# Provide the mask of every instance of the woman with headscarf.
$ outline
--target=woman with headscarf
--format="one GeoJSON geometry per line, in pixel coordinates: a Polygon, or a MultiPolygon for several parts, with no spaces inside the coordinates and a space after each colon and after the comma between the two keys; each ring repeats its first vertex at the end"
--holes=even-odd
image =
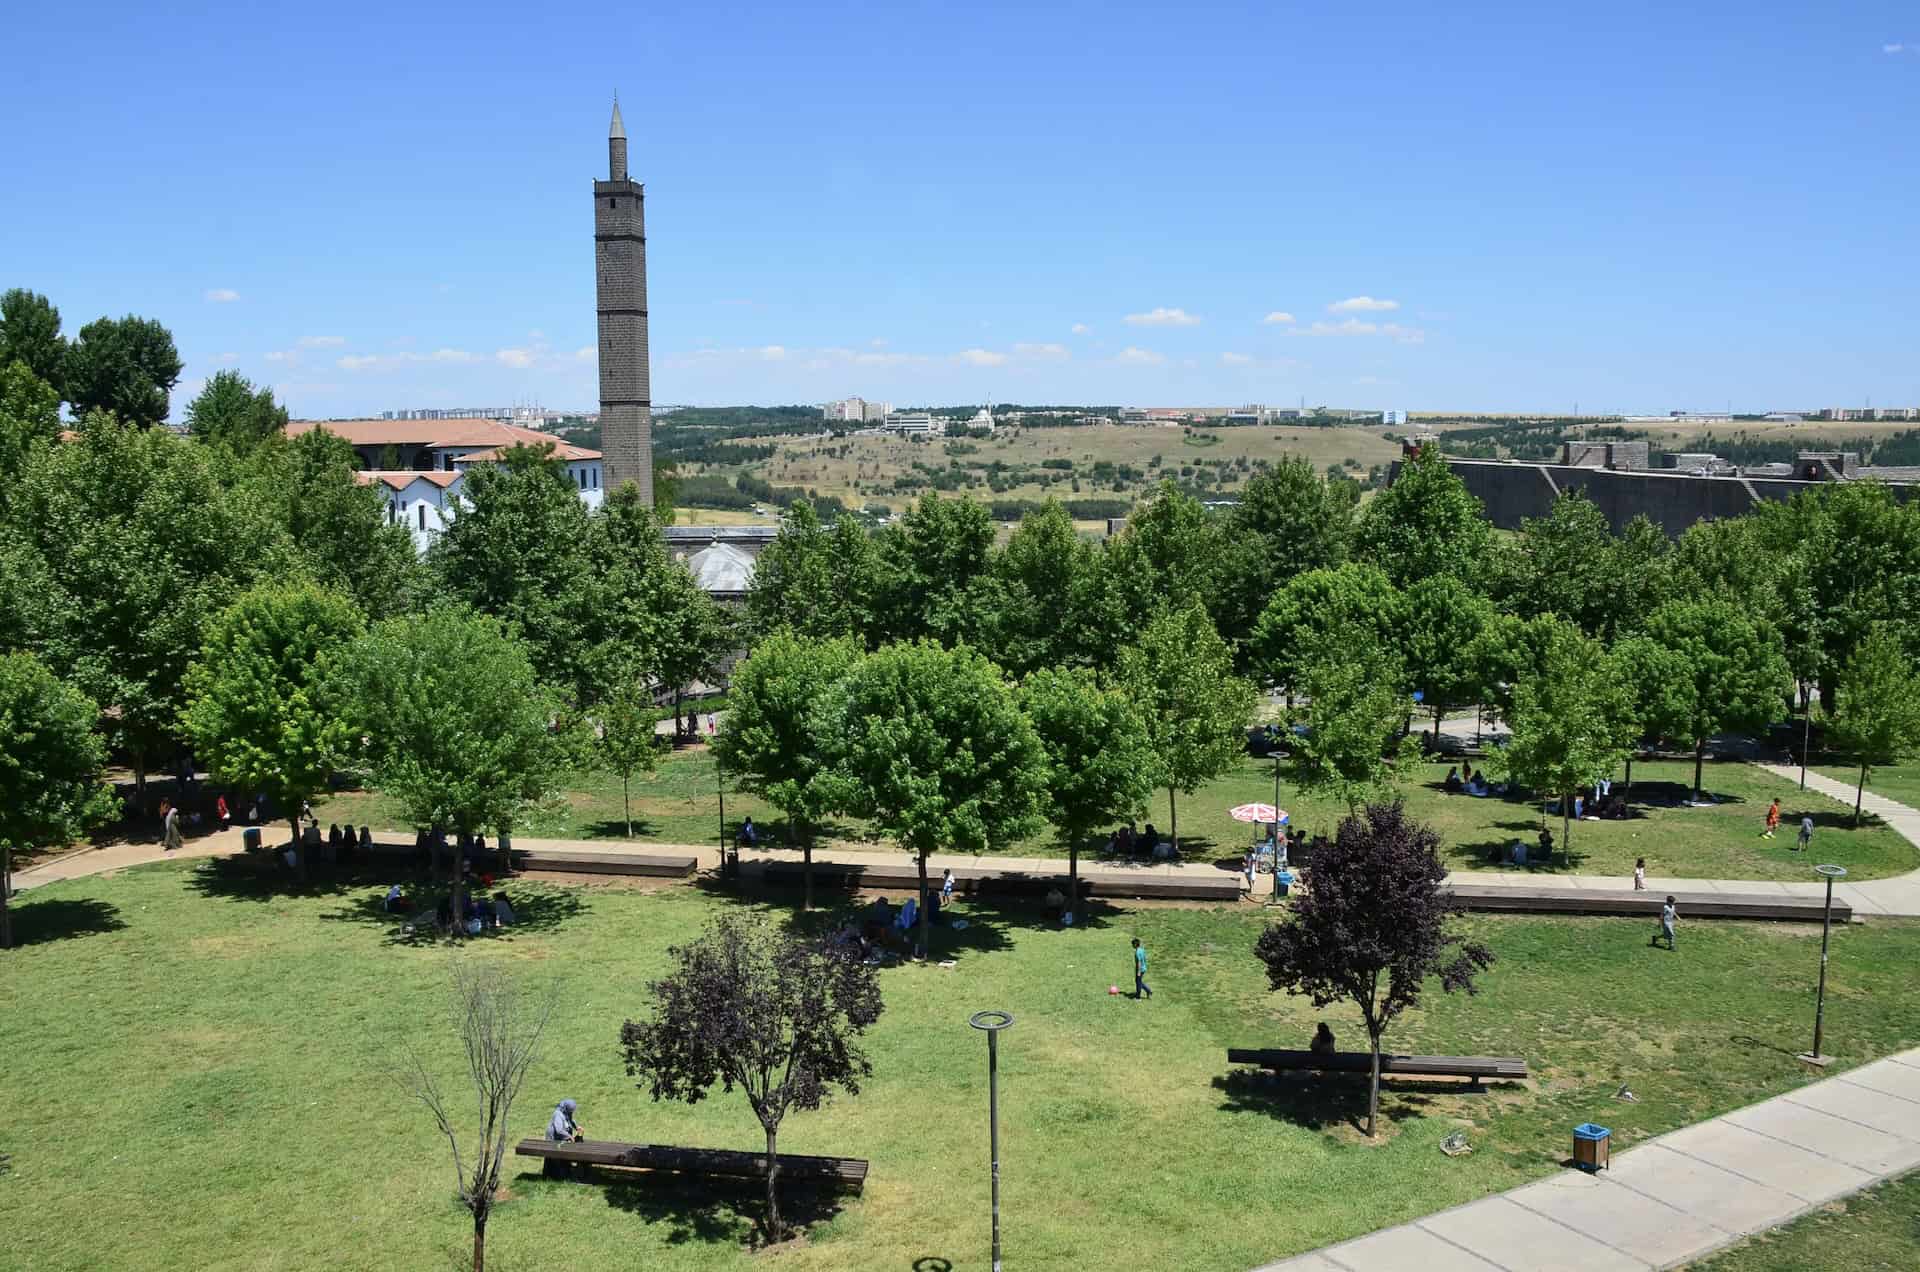
{"type": "MultiPolygon", "coordinates": [[[[574,1117],[578,1103],[572,1098],[562,1100],[556,1107],[547,1129],[547,1140],[558,1143],[579,1142],[584,1137],[574,1117]]],[[[543,1174],[548,1177],[568,1178],[572,1172],[569,1163],[548,1158],[543,1161],[543,1174]]]]}

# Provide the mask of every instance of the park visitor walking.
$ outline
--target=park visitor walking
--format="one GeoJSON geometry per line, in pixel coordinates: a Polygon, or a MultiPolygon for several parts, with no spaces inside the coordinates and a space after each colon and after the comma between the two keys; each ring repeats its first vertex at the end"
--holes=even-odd
{"type": "Polygon", "coordinates": [[[1646,866],[1644,857],[1638,857],[1633,872],[1633,889],[1637,891],[1645,890],[1646,866]]]}
{"type": "Polygon", "coordinates": [[[1810,814],[1802,817],[1798,836],[1797,851],[1804,851],[1808,849],[1813,832],[1813,822],[1810,814]]]}
{"type": "Polygon", "coordinates": [[[1675,931],[1677,919],[1677,907],[1675,897],[1670,894],[1666,897],[1660,913],[1659,928],[1650,944],[1657,946],[1663,937],[1666,942],[1666,946],[1671,953],[1675,948],[1675,931]]]}
{"type": "Polygon", "coordinates": [[[1131,942],[1134,962],[1134,975],[1136,986],[1134,997],[1138,999],[1142,998],[1151,999],[1153,994],[1145,979],[1148,963],[1148,955],[1139,938],[1133,938],[1131,942]]]}
{"type": "Polygon", "coordinates": [[[1765,823],[1762,838],[1773,839],[1780,823],[1781,816],[1779,799],[1775,798],[1771,803],[1765,815],[1765,823]]]}
{"type": "Polygon", "coordinates": [[[163,826],[163,851],[171,852],[183,848],[183,842],[178,807],[170,801],[163,804],[164,817],[163,826]]]}

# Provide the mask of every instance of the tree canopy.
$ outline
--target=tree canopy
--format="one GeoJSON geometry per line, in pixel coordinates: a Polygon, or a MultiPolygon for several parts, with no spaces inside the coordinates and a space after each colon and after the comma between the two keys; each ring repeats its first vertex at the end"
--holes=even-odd
{"type": "Polygon", "coordinates": [[[1406,586],[1421,578],[1444,573],[1473,583],[1481,580],[1493,532],[1480,504],[1433,447],[1423,447],[1403,464],[1393,484],[1376,494],[1362,510],[1354,532],[1354,554],[1380,567],[1397,586],[1406,586]]]}
{"type": "MultiPolygon", "coordinates": [[[[228,447],[240,455],[247,455],[263,443],[279,435],[288,421],[286,409],[276,402],[270,387],[257,387],[236,371],[222,370],[214,374],[187,406],[185,419],[189,433],[199,439],[228,447]]],[[[312,434],[324,434],[326,430],[313,428],[312,434]]]]}
{"type": "Polygon", "coordinates": [[[1695,800],[1701,799],[1702,762],[1707,739],[1722,732],[1758,732],[1785,709],[1792,679],[1776,631],[1763,619],[1751,617],[1746,607],[1718,597],[1669,601],[1654,611],[1645,625],[1645,634],[1682,658],[1687,675],[1675,692],[1680,716],[1676,731],[1693,743],[1695,754],[1695,800]]]}
{"type": "Polygon", "coordinates": [[[1827,728],[1831,745],[1856,761],[1860,769],[1853,824],[1860,822],[1864,787],[1873,766],[1896,764],[1920,751],[1920,681],[1893,628],[1877,623],[1857,645],[1840,678],[1837,693],[1837,709],[1827,728]]]}
{"type": "Polygon", "coordinates": [[[101,318],[82,327],[69,348],[64,362],[64,391],[77,416],[104,409],[137,428],[149,428],[165,423],[169,412],[169,395],[184,368],[170,332],[159,322],[130,315],[120,319],[101,318]]]}
{"type": "Polygon", "coordinates": [[[111,792],[99,778],[106,758],[100,737],[93,730],[99,709],[83,693],[64,683],[29,652],[0,653],[0,735],[7,743],[0,751],[0,950],[12,945],[11,918],[8,905],[12,853],[63,845],[115,811],[111,792]]]}

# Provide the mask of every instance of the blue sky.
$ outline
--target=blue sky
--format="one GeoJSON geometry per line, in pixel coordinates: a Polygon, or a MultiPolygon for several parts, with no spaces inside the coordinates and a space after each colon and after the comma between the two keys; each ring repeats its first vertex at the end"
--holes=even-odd
{"type": "Polygon", "coordinates": [[[51,295],[72,330],[101,313],[153,315],[176,332],[191,385],[227,365],[274,386],[299,416],[525,400],[580,407],[595,402],[590,180],[605,173],[608,101],[617,87],[648,199],[654,398],[660,403],[809,402],[851,394],[908,402],[1308,403],[1425,409],[1622,411],[1920,403],[1920,9],[1909,3],[1828,5],[788,4],[161,6],[27,5],[6,23],[16,55],[0,85],[7,197],[0,200],[0,283],[51,295]]]}

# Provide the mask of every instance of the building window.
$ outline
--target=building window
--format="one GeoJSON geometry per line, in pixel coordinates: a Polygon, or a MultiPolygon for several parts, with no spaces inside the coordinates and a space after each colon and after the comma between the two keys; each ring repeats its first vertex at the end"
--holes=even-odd
{"type": "Polygon", "coordinates": [[[599,469],[591,470],[592,476],[592,486],[595,490],[599,488],[599,469]]]}
{"type": "Polygon", "coordinates": [[[617,208],[617,198],[610,197],[609,202],[609,208],[617,208]]]}
{"type": "Polygon", "coordinates": [[[427,505],[423,502],[418,505],[418,527],[420,531],[425,531],[427,527],[426,523],[427,505]]]}

